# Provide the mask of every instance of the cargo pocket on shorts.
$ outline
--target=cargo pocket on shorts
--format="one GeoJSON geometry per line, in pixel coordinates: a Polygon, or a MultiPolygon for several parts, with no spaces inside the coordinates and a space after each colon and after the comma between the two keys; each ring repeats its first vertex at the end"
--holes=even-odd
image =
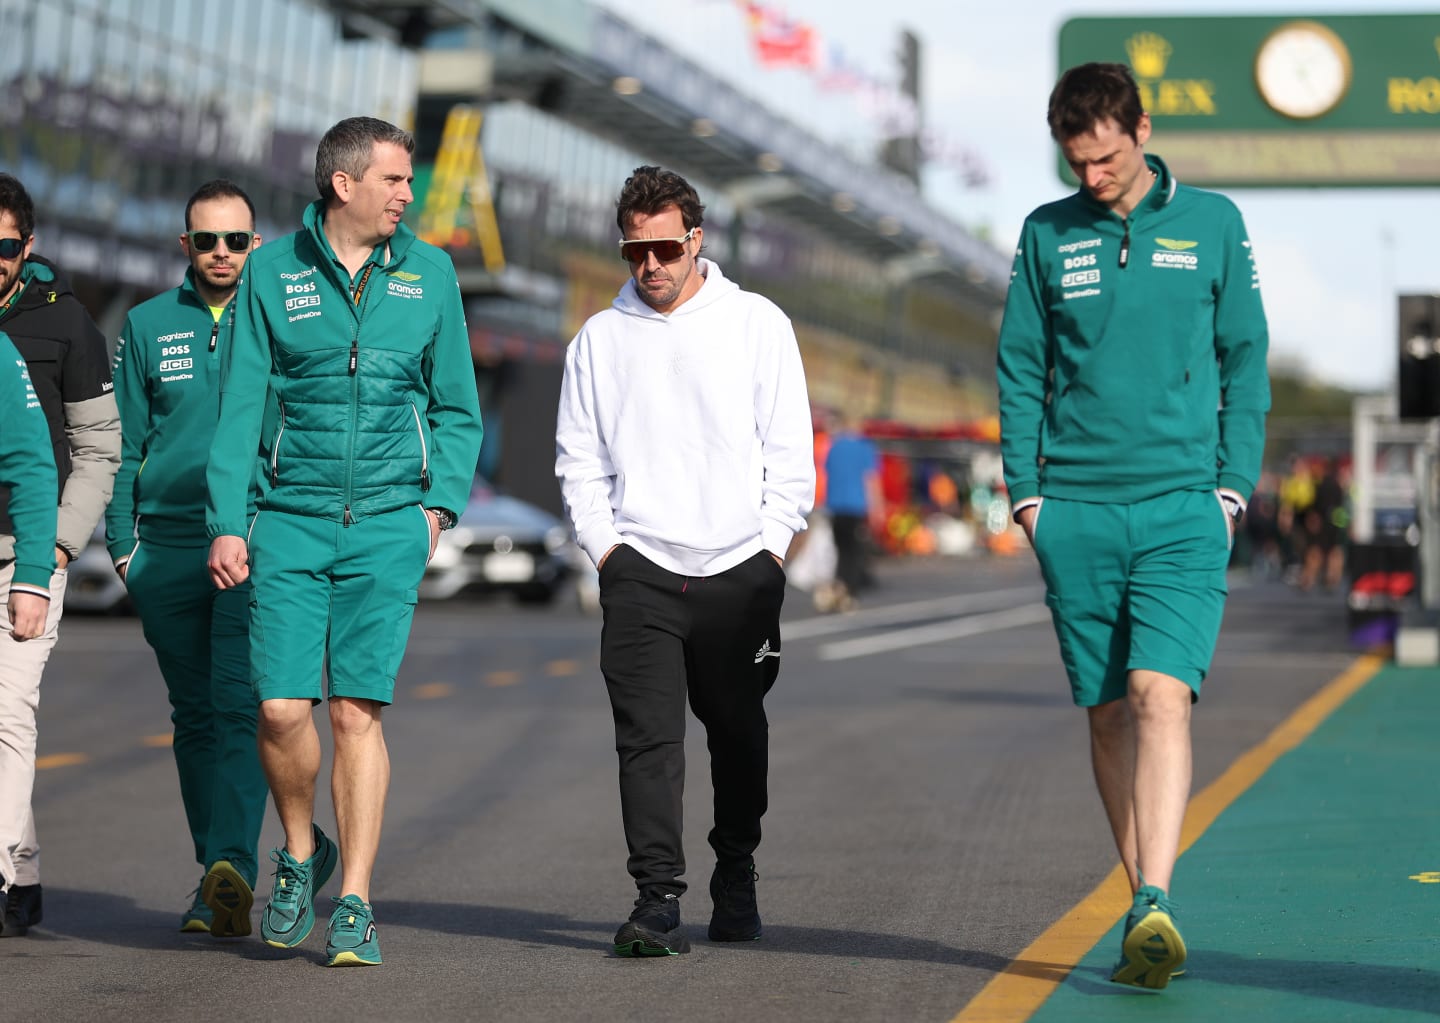
{"type": "Polygon", "coordinates": [[[1077,663],[1069,627],[1065,623],[1061,598],[1056,594],[1047,592],[1045,602],[1051,613],[1054,631],[1057,638],[1061,660],[1069,678],[1073,681],[1077,676],[1077,663]]]}
{"type": "Polygon", "coordinates": [[[393,684],[397,676],[407,646],[418,596],[418,590],[408,590],[404,595],[397,615],[390,649],[387,653],[384,668],[386,678],[393,684]]]}

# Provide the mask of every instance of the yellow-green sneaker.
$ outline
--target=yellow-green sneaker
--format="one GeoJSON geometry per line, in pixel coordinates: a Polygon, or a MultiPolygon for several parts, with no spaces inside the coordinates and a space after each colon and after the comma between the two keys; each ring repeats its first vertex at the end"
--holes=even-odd
{"type": "Polygon", "coordinates": [[[1147,885],[1139,888],[1127,917],[1121,957],[1110,978],[1113,982],[1156,990],[1164,989],[1175,974],[1181,972],[1187,956],[1186,948],[1175,920],[1177,908],[1162,889],[1147,885]]]}
{"type": "Polygon", "coordinates": [[[327,965],[331,967],[381,965],[382,959],[371,906],[356,895],[349,894],[331,899],[337,905],[329,922],[326,938],[327,965]]]}
{"type": "Polygon", "coordinates": [[[211,866],[202,883],[201,898],[214,915],[207,930],[214,937],[244,937],[252,933],[250,914],[254,899],[251,886],[229,861],[221,860],[211,866]]]}
{"type": "Polygon", "coordinates": [[[210,931],[213,916],[212,912],[203,899],[202,894],[204,883],[203,877],[202,882],[192,893],[192,903],[188,910],[183,914],[179,930],[184,933],[198,933],[210,931]]]}

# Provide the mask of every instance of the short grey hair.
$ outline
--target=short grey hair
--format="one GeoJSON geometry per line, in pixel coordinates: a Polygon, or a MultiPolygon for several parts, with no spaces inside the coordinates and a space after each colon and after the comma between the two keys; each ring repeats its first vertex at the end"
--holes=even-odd
{"type": "Polygon", "coordinates": [[[320,197],[328,203],[336,199],[331,177],[337,172],[342,172],[356,179],[362,178],[371,164],[375,143],[386,143],[400,146],[413,156],[416,141],[411,133],[379,118],[360,116],[342,120],[330,128],[322,138],[317,148],[315,168],[315,180],[320,197]]]}

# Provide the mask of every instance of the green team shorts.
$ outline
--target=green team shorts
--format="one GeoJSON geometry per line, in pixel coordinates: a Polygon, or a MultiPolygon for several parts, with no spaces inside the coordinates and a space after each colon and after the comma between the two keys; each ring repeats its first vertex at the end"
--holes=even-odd
{"type": "Polygon", "coordinates": [[[408,640],[418,589],[429,556],[430,524],[424,509],[416,505],[362,519],[347,526],[325,519],[264,509],[257,514],[248,537],[251,572],[250,635],[251,671],[258,699],[322,699],[322,666],[328,678],[330,695],[392,703],[396,676],[408,640]]]}
{"type": "Polygon", "coordinates": [[[1197,700],[1214,652],[1227,592],[1226,571],[1232,541],[1227,510],[1216,491],[1182,491],[1131,504],[1104,504],[1044,497],[1034,525],[1034,547],[1047,587],[1047,599],[1076,706],[1091,707],[1126,697],[1129,671],[1154,670],[1186,683],[1197,700]]]}

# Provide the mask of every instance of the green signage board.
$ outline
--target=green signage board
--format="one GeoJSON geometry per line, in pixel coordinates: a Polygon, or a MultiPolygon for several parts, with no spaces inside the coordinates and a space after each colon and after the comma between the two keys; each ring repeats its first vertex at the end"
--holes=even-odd
{"type": "MultiPolygon", "coordinates": [[[[1058,45],[1061,69],[1092,61],[1120,62],[1132,68],[1154,127],[1148,149],[1162,156],[1183,182],[1213,186],[1432,186],[1440,183],[1440,15],[1395,15],[1075,18],[1063,24],[1058,45]]],[[[1072,185],[1076,179],[1061,159],[1060,176],[1072,185]]]]}

